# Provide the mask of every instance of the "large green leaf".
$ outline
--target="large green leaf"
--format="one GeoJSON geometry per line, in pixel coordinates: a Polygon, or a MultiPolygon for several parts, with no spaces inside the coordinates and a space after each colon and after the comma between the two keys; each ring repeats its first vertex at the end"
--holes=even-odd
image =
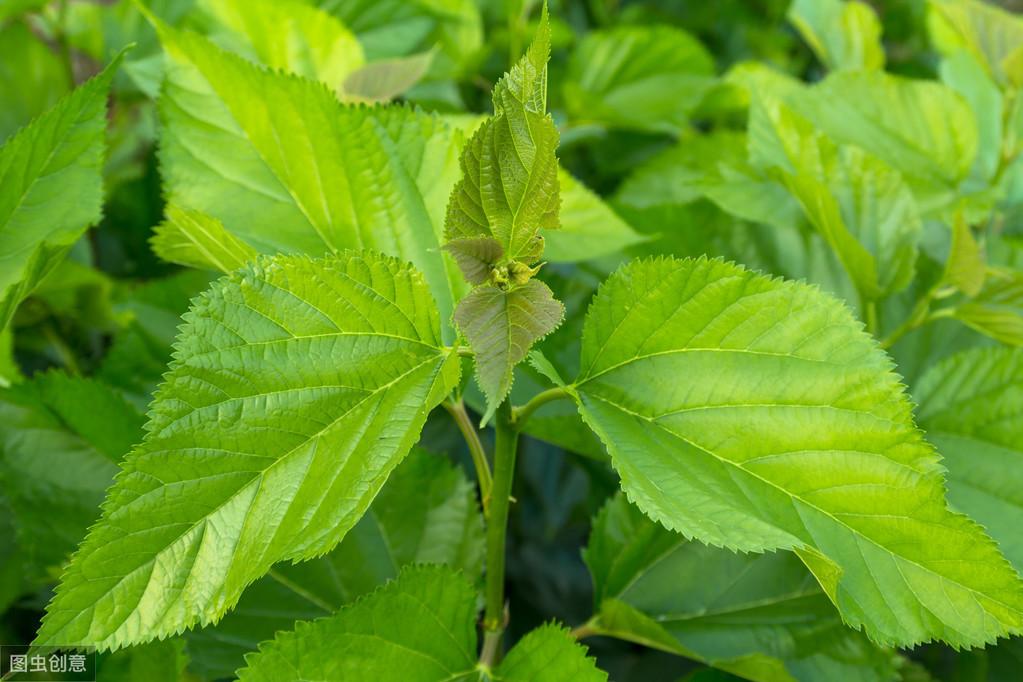
{"type": "Polygon", "coordinates": [[[245,587],[281,560],[306,560],[331,550],[358,521],[391,472],[418,437],[427,414],[459,381],[457,355],[441,347],[438,315],[422,276],[393,258],[345,253],[319,260],[298,256],[263,259],[217,282],[194,303],[177,342],[175,357],[151,406],[145,440],[130,453],[95,525],[64,575],[38,634],[38,643],[87,644],[110,650],[171,635],[195,624],[215,621],[236,603],[245,587]]]}
{"type": "Polygon", "coordinates": [[[102,200],[102,168],[105,150],[106,99],[110,83],[119,61],[118,56],[102,73],[60,100],[56,105],[8,140],[0,150],[0,330],[8,324],[17,306],[64,257],[71,246],[89,226],[100,219],[102,200]]]}
{"type": "Polygon", "coordinates": [[[846,620],[882,644],[907,645],[938,638],[956,645],[979,645],[1023,629],[1023,583],[977,524],[947,508],[939,459],[913,424],[911,408],[890,361],[839,302],[807,285],[774,280],[721,261],[660,259],[634,262],[604,283],[588,313],[582,341],[581,373],[575,386],[582,415],[605,443],[627,494],[648,516],[689,537],[740,551],[794,550],[809,567],[846,620]]]}
{"type": "Polygon", "coordinates": [[[342,105],[320,84],[264,69],[220,49],[199,35],[158,24],[167,55],[167,78],[159,105],[164,128],[159,151],[166,192],[172,202],[220,220],[227,231],[261,253],[304,253],[315,256],[348,248],[371,248],[412,262],[423,272],[438,303],[443,324],[447,326],[454,303],[441,243],[443,205],[457,177],[458,136],[437,118],[407,108],[342,105]]]}
{"type": "Polygon", "coordinates": [[[854,680],[882,682],[893,678],[894,654],[874,646],[865,635],[845,627],[833,606],[812,576],[792,553],[738,554],[690,541],[650,520],[620,494],[607,503],[595,520],[585,558],[594,582],[596,616],[587,626],[597,633],[622,638],[685,656],[758,682],[802,680],[854,680]]]}
{"type": "Polygon", "coordinates": [[[971,349],[938,363],[925,373],[914,391],[914,396],[919,403],[918,418],[928,437],[937,447],[948,469],[949,498],[954,505],[983,524],[1000,544],[1003,551],[1019,571],[1023,572],[1023,538],[1018,530],[1023,524],[1023,349],[971,349]]]}
{"type": "Polygon", "coordinates": [[[714,61],[703,46],[692,36],[679,29],[662,26],[623,26],[588,34],[573,52],[564,87],[566,104],[572,118],[579,123],[596,123],[610,127],[676,133],[686,128],[689,116],[714,84],[714,61]]]}
{"type": "Polygon", "coordinates": [[[25,565],[24,573],[34,580],[46,580],[64,561],[85,534],[88,526],[98,516],[100,503],[117,470],[116,464],[142,436],[142,417],[113,390],[98,381],[73,377],[58,373],[45,373],[10,389],[0,391],[0,481],[7,498],[20,549],[17,559],[25,565]]]}
{"type": "Polygon", "coordinates": [[[483,549],[483,527],[475,489],[460,470],[442,458],[415,449],[395,470],[365,515],[335,549],[325,556],[298,564],[282,563],[273,568],[270,574],[247,589],[235,609],[216,625],[187,635],[193,668],[211,678],[228,677],[243,665],[243,656],[280,630],[293,629],[295,622],[329,615],[343,605],[393,579],[406,564],[424,562],[449,565],[471,576],[480,575],[483,549]]]}
{"type": "Polygon", "coordinates": [[[300,0],[198,0],[193,16],[209,37],[220,46],[270,68],[286,71],[320,82],[342,95],[346,77],[364,65],[365,60],[361,46],[353,34],[334,17],[300,0]]]}
{"type": "Polygon", "coordinates": [[[790,6],[787,17],[796,27],[824,65],[833,70],[852,69],[880,69],[884,67],[885,56],[881,41],[881,24],[872,6],[858,0],[795,0],[790,6]]]}
{"type": "Polygon", "coordinates": [[[299,624],[294,631],[283,632],[247,660],[248,667],[238,672],[242,682],[282,682],[288,680],[337,680],[358,679],[403,682],[481,681],[491,679],[516,682],[606,681],[606,677],[565,630],[549,624],[525,636],[492,672],[477,663],[476,595],[470,582],[450,569],[432,566],[415,566],[406,569],[393,581],[330,618],[299,624]]]}

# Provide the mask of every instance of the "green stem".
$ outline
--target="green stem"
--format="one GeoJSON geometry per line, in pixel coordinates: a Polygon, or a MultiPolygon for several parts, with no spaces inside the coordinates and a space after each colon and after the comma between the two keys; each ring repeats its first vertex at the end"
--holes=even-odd
{"type": "Polygon", "coordinates": [[[600,634],[597,624],[598,617],[594,616],[587,622],[572,629],[569,635],[577,640],[579,640],[600,634]]]}
{"type": "Polygon", "coordinates": [[[496,440],[495,444],[493,482],[486,540],[486,603],[483,623],[484,643],[480,662],[488,667],[499,662],[501,655],[501,644],[506,624],[504,596],[505,560],[507,524],[519,434],[512,420],[511,404],[506,400],[498,409],[495,420],[496,440]]]}
{"type": "Polygon", "coordinates": [[[872,335],[876,336],[879,330],[877,303],[873,300],[869,300],[864,303],[864,317],[867,331],[872,335]]]}
{"type": "Polygon", "coordinates": [[[512,409],[512,423],[517,429],[521,430],[526,422],[535,411],[547,403],[563,399],[570,399],[571,395],[567,389],[560,387],[556,387],[544,391],[538,394],[524,404],[512,409]]]}
{"type": "Polygon", "coordinates": [[[456,402],[446,400],[443,404],[444,408],[451,414],[467,445],[475,467],[479,485],[484,514],[488,515],[492,484],[492,477],[489,462],[485,450],[478,433],[466,409],[463,401],[460,399],[456,402]]]}

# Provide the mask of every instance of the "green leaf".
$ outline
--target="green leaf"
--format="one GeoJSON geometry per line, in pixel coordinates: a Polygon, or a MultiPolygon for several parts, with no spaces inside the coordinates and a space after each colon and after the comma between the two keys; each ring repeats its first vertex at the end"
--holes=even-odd
{"type": "Polygon", "coordinates": [[[25,575],[34,580],[46,580],[48,571],[59,567],[85,534],[88,527],[99,513],[99,505],[117,470],[116,462],[142,437],[142,416],[110,388],[97,381],[55,373],[39,374],[14,388],[0,391],[0,475],[21,550],[20,559],[26,563],[25,575]]]}
{"type": "Polygon", "coordinates": [[[65,573],[38,635],[38,643],[87,644],[110,650],[175,634],[190,626],[216,621],[237,602],[244,588],[281,560],[307,560],[331,550],[358,521],[388,476],[417,439],[428,412],[458,383],[458,356],[441,346],[438,315],[423,277],[408,266],[384,256],[346,253],[319,260],[291,256],[260,260],[217,282],[193,304],[177,342],[175,357],[150,409],[145,440],[130,453],[95,525],[65,573]]]}
{"type": "Polygon", "coordinates": [[[293,628],[296,621],[329,615],[343,605],[395,578],[405,564],[426,562],[449,565],[472,577],[481,574],[484,530],[474,487],[460,470],[442,458],[416,449],[396,468],[366,514],[334,550],[323,557],[298,564],[282,563],[246,590],[236,608],[215,626],[187,635],[193,668],[209,678],[230,677],[243,663],[243,655],[256,649],[261,641],[272,639],[276,632],[293,628]]]}
{"type": "Polygon", "coordinates": [[[945,268],[944,280],[967,295],[972,297],[978,295],[982,290],[986,276],[985,256],[983,250],[974,237],[970,226],[961,217],[953,223],[951,245],[949,255],[945,268]]]}
{"type": "Polygon", "coordinates": [[[831,75],[812,89],[799,105],[800,111],[837,142],[856,145],[886,162],[914,181],[918,198],[938,201],[937,193],[957,186],[970,172],[978,151],[978,130],[976,120],[968,105],[958,93],[939,82],[907,79],[877,71],[842,71],[831,75]]]}
{"type": "Polygon", "coordinates": [[[102,73],[60,100],[56,105],[8,140],[0,150],[0,307],[0,330],[8,324],[17,306],[64,257],[72,245],[88,227],[100,219],[102,200],[102,168],[105,149],[106,101],[111,80],[120,60],[118,55],[102,73]]]}
{"type": "Polygon", "coordinates": [[[435,117],[403,107],[372,108],[340,104],[333,95],[319,84],[263,69],[224,51],[194,33],[178,31],[157,23],[167,54],[167,76],[160,102],[163,131],[159,152],[168,200],[220,220],[228,232],[260,253],[301,253],[316,256],[345,249],[371,248],[413,263],[424,273],[439,307],[446,334],[453,305],[452,287],[441,248],[443,203],[457,179],[457,135],[435,117]]]}
{"type": "Polygon", "coordinates": [[[0,112],[0,143],[4,142],[11,134],[54,105],[69,88],[70,77],[64,64],[55,53],[22,22],[14,22],[0,28],[0,102],[5,103],[0,112]]]}
{"type": "Polygon", "coordinates": [[[871,6],[863,2],[836,0],[794,0],[788,11],[788,17],[824,65],[831,70],[878,70],[884,68],[885,56],[881,41],[882,27],[877,15],[871,6]]]}
{"type": "Polygon", "coordinates": [[[879,299],[905,288],[912,280],[922,226],[916,203],[901,175],[882,160],[854,146],[838,146],[813,129],[812,125],[781,100],[762,95],[756,98],[751,108],[750,154],[764,165],[774,166],[773,171],[801,206],[807,219],[825,239],[842,263],[860,294],[867,299],[879,299]]]}
{"type": "Polygon", "coordinates": [[[475,355],[476,377],[487,399],[487,410],[482,422],[486,423],[510,391],[515,366],[524,360],[535,343],[557,328],[564,316],[564,306],[554,298],[548,286],[538,280],[532,279],[522,285],[506,290],[488,285],[478,287],[460,301],[455,313],[455,322],[468,341],[475,355]]]}
{"type": "Polygon", "coordinates": [[[476,596],[471,584],[451,569],[433,566],[407,567],[396,580],[330,617],[298,625],[294,631],[279,633],[274,640],[263,645],[258,653],[247,658],[248,667],[238,672],[242,682],[312,679],[332,680],[353,679],[394,680],[404,682],[442,682],[446,680],[502,680],[508,682],[560,682],[564,680],[595,681],[606,680],[606,675],[598,671],[583,649],[561,627],[545,626],[525,636],[492,673],[477,663],[476,596]]]}
{"type": "Polygon", "coordinates": [[[272,69],[290,72],[306,78],[319,81],[342,95],[345,79],[365,63],[362,47],[353,34],[331,15],[299,0],[198,0],[193,14],[206,35],[221,47],[272,69]]]}
{"type": "Polygon", "coordinates": [[[960,94],[969,105],[976,119],[978,128],[978,151],[972,175],[987,184],[994,178],[1002,159],[1004,99],[997,85],[973,56],[964,50],[959,50],[942,60],[939,71],[942,82],[960,94]]]}
{"type": "Polygon", "coordinates": [[[605,282],[588,312],[582,343],[581,373],[575,387],[583,417],[605,443],[627,494],[644,512],[667,527],[710,544],[743,551],[794,550],[815,575],[848,624],[866,631],[876,642],[906,646],[937,638],[958,646],[983,644],[1023,629],[1023,584],[979,526],[947,508],[939,459],[913,424],[910,405],[888,358],[839,302],[806,285],[770,279],[720,261],[660,259],[634,262],[605,282]]]}
{"type": "Polygon", "coordinates": [[[744,134],[718,130],[709,134],[686,136],[676,145],[655,156],[632,171],[621,184],[615,195],[615,201],[635,209],[648,209],[683,206],[705,197],[728,213],[748,221],[766,224],[782,230],[798,225],[802,216],[801,208],[781,183],[746,161],[747,140],[744,134]]]}
{"type": "Polygon", "coordinates": [[[811,575],[794,555],[788,553],[738,554],[693,542],[651,521],[619,494],[606,504],[595,519],[585,559],[594,581],[596,616],[588,625],[595,633],[621,638],[691,658],[751,680],[767,682],[775,680],[874,680],[881,682],[891,679],[895,670],[893,653],[874,646],[866,636],[845,627],[837,611],[811,575]]]}
{"type": "Polygon", "coordinates": [[[227,231],[219,220],[200,212],[172,203],[165,208],[166,219],[155,228],[150,244],[154,252],[165,261],[192,267],[226,273],[236,270],[255,258],[257,253],[253,248],[227,231]]]}
{"type": "Polygon", "coordinates": [[[350,73],[344,82],[343,89],[346,98],[353,101],[368,102],[388,102],[404,93],[423,79],[433,61],[434,54],[432,50],[405,57],[399,57],[377,61],[366,65],[350,73]]]}
{"type": "Polygon", "coordinates": [[[550,29],[545,15],[527,52],[496,85],[493,92],[494,116],[484,121],[471,137],[460,159],[462,178],[455,187],[449,201],[446,219],[446,249],[456,254],[469,248],[477,254],[476,239],[491,238],[500,246],[500,259],[489,264],[493,267],[514,262],[530,265],[539,260],[543,252],[543,238],[538,231],[558,228],[559,190],[556,150],[559,138],[553,120],[546,112],[547,86],[547,65],[550,49],[550,29]]]}
{"type": "Polygon", "coordinates": [[[620,26],[608,30],[589,33],[572,53],[564,88],[566,105],[571,117],[579,123],[596,123],[610,127],[677,134],[688,126],[688,117],[715,83],[713,59],[697,39],[682,30],[667,26],[620,26]]]}
{"type": "Polygon", "coordinates": [[[928,24],[932,38],[938,49],[947,55],[959,49],[964,49],[971,53],[975,58],[1002,87],[1011,86],[1017,88],[1023,86],[1023,19],[995,5],[977,0],[929,0],[928,24]]]}
{"type": "Polygon", "coordinates": [[[983,287],[976,297],[960,305],[944,311],[980,333],[1012,346],[1023,346],[1023,271],[1000,267],[994,267],[987,270],[983,287]]]}
{"type": "Polygon", "coordinates": [[[926,429],[928,439],[936,445],[948,470],[949,496],[951,503],[984,525],[1019,572],[1023,572],[1023,539],[1019,531],[1023,521],[1023,350],[998,348],[994,349],[973,349],[953,356],[931,367],[921,379],[913,393],[919,405],[917,413],[921,426],[926,429]]]}
{"type": "Polygon", "coordinates": [[[482,22],[478,5],[474,0],[315,0],[315,4],[335,15],[357,35],[371,61],[406,56],[436,48],[437,52],[430,69],[430,79],[459,78],[472,65],[478,52],[484,47],[482,22]]]}
{"type": "Polygon", "coordinates": [[[550,232],[545,239],[545,257],[553,262],[577,262],[594,259],[617,253],[645,239],[620,217],[598,196],[563,169],[559,169],[558,174],[561,198],[560,219],[560,229],[550,232]]]}

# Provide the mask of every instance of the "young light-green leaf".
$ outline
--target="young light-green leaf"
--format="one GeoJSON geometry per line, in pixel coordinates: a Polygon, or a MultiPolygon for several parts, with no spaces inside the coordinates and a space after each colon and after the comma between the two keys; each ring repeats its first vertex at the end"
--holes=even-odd
{"type": "Polygon", "coordinates": [[[540,229],[557,229],[559,202],[558,163],[555,154],[559,139],[554,122],[546,111],[547,91],[547,65],[550,49],[550,29],[545,13],[527,52],[497,84],[493,92],[494,116],[483,122],[466,145],[460,161],[462,177],[451,195],[446,218],[447,249],[456,254],[475,245],[480,238],[494,241],[498,259],[485,265],[494,266],[515,262],[530,265],[539,260],[543,252],[543,238],[540,229]]]}
{"type": "Polygon", "coordinates": [[[264,259],[214,283],[193,305],[177,343],[175,357],[150,409],[145,440],[129,454],[96,524],[64,574],[37,638],[39,644],[91,645],[111,650],[175,634],[190,626],[214,622],[236,603],[245,587],[279,561],[309,559],[331,550],[358,521],[389,475],[413,445],[428,414],[459,381],[458,355],[441,346],[438,314],[423,277],[407,265],[382,255],[344,253],[319,260],[293,256],[264,259]]]}
{"type": "Polygon", "coordinates": [[[477,664],[476,595],[470,582],[447,567],[415,566],[405,569],[398,578],[330,618],[299,624],[294,631],[282,632],[247,659],[248,666],[238,672],[241,682],[278,682],[289,679],[324,680],[372,679],[382,682],[428,682],[501,680],[505,682],[601,682],[607,678],[565,630],[547,625],[525,636],[492,672],[477,664]]]}
{"type": "Polygon", "coordinates": [[[605,443],[627,494],[643,511],[666,526],[707,543],[742,551],[795,550],[815,575],[845,620],[881,643],[906,646],[933,639],[974,647],[1023,630],[1023,582],[976,523],[947,509],[940,460],[913,424],[910,404],[888,358],[839,302],[807,285],[774,280],[721,261],[661,259],[633,262],[606,281],[588,312],[582,343],[581,373],[575,385],[582,415],[605,443]]]}
{"type": "Polygon", "coordinates": [[[0,330],[7,325],[18,305],[63,258],[72,245],[88,227],[100,220],[103,194],[102,171],[106,147],[106,100],[111,81],[121,58],[119,54],[100,74],[60,100],[57,104],[9,139],[0,150],[0,330]]]}
{"type": "Polygon", "coordinates": [[[948,469],[949,497],[952,504],[984,524],[1019,571],[1023,572],[1023,536],[1019,533],[1023,522],[1023,349],[973,349],[956,355],[935,365],[925,373],[914,391],[914,396],[919,403],[918,418],[930,441],[936,445],[948,469]]]}
{"type": "Polygon", "coordinates": [[[602,508],[595,521],[584,557],[593,577],[596,615],[589,625],[596,633],[621,638],[697,660],[757,682],[841,680],[885,682],[895,675],[895,654],[872,644],[865,635],[847,628],[817,582],[792,553],[738,554],[690,541],[649,519],[619,493],[602,508]]]}

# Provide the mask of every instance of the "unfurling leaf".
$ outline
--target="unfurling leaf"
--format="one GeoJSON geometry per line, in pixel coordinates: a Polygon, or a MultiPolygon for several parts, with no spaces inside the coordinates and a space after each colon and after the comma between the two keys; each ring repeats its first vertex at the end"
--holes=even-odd
{"type": "Polygon", "coordinates": [[[550,49],[550,30],[545,13],[538,28],[534,41],[525,55],[496,85],[493,92],[494,116],[483,122],[466,145],[461,158],[462,177],[452,193],[448,207],[446,222],[447,249],[456,254],[465,251],[477,254],[476,239],[493,238],[502,250],[498,261],[485,263],[492,267],[516,261],[530,266],[541,258],[544,243],[539,229],[557,229],[559,204],[557,149],[559,135],[551,117],[546,113],[547,65],[550,49]]]}
{"type": "Polygon", "coordinates": [[[476,356],[476,374],[487,400],[486,422],[511,389],[514,367],[526,358],[533,344],[557,328],[564,316],[564,305],[555,299],[546,284],[534,279],[506,291],[496,286],[487,285],[478,287],[460,301],[455,313],[456,323],[469,342],[476,356]]]}
{"type": "Polygon", "coordinates": [[[100,219],[103,194],[102,170],[106,146],[106,104],[109,87],[121,58],[120,53],[100,74],[63,98],[53,107],[8,139],[0,149],[0,330],[7,326],[17,307],[61,261],[85,230],[100,219]]]}
{"type": "Polygon", "coordinates": [[[163,260],[197,268],[228,273],[239,268],[257,256],[255,249],[228,232],[220,221],[201,212],[188,209],[171,202],[165,209],[166,220],[156,227],[150,241],[153,251],[163,260]]]}
{"type": "Polygon", "coordinates": [[[895,654],[871,643],[865,635],[846,627],[825,593],[795,555],[788,553],[738,554],[692,541],[648,519],[619,492],[597,514],[584,557],[593,579],[596,615],[588,625],[595,633],[621,638],[681,655],[757,682],[839,680],[886,682],[893,678],[895,654]]]}
{"type": "Polygon", "coordinates": [[[535,264],[543,254],[544,242],[539,230],[559,227],[559,168],[555,152],[559,139],[552,118],[546,113],[547,66],[550,50],[550,29],[545,6],[535,37],[527,52],[496,85],[493,92],[495,115],[482,123],[470,139],[460,160],[463,176],[451,194],[446,220],[447,250],[452,253],[463,274],[476,288],[458,303],[453,319],[474,352],[477,378],[488,402],[482,423],[486,423],[510,391],[515,366],[525,358],[534,343],[555,329],[564,317],[564,307],[545,284],[532,279],[541,266],[535,264]]]}
{"type": "Polygon", "coordinates": [[[553,625],[543,626],[523,637],[492,672],[477,662],[476,595],[470,582],[451,569],[434,566],[414,566],[405,569],[397,579],[331,617],[300,624],[292,631],[282,632],[247,659],[248,666],[238,672],[241,682],[279,682],[283,680],[376,680],[382,682],[428,682],[501,680],[505,682],[600,682],[608,679],[565,630],[553,625]]]}
{"type": "Polygon", "coordinates": [[[288,255],[261,259],[214,283],[192,306],[177,342],[175,356],[150,409],[145,440],[128,455],[103,507],[103,514],[79,549],[58,586],[37,639],[39,644],[90,645],[109,650],[175,634],[197,623],[210,624],[234,606],[245,587],[278,562],[307,560],[331,550],[359,520],[389,475],[418,438],[427,415],[459,381],[458,356],[441,345],[438,315],[424,278],[411,267],[381,255],[344,253],[318,260],[288,255]]]}
{"type": "Polygon", "coordinates": [[[806,285],[770,279],[721,261],[661,259],[633,262],[604,283],[588,312],[582,340],[581,372],[575,386],[582,416],[605,443],[628,496],[645,513],[670,528],[710,544],[752,553],[785,548],[797,552],[850,625],[863,629],[878,643],[905,646],[937,638],[958,646],[977,646],[1023,630],[1023,583],[978,524],[947,508],[940,460],[913,423],[911,407],[889,359],[840,302],[806,285]]]}

